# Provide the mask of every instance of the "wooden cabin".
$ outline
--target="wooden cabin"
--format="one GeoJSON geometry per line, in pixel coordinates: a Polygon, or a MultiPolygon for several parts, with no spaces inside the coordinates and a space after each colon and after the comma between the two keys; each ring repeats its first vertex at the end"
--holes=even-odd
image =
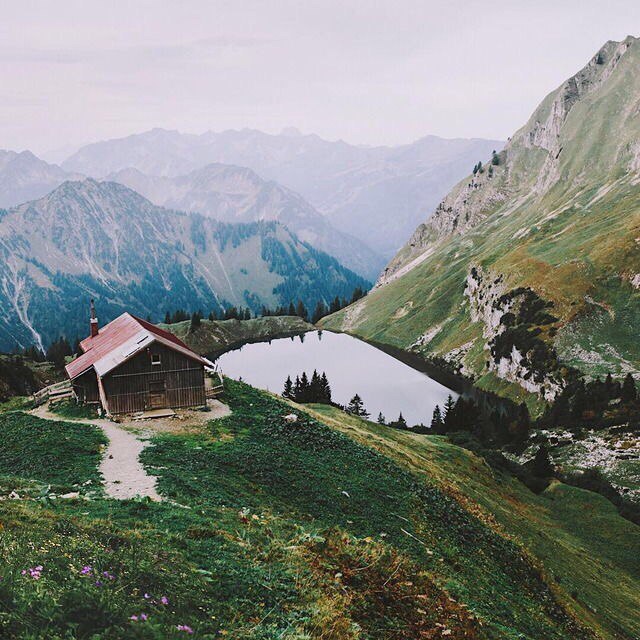
{"type": "Polygon", "coordinates": [[[82,354],[66,366],[66,372],[71,382],[76,398],[82,402],[100,404],[105,412],[110,415],[172,408],[201,407],[206,405],[205,382],[205,366],[207,361],[191,350],[174,335],[128,313],[123,314],[102,328],[99,329],[92,300],[91,311],[91,335],[80,343],[82,354]]]}

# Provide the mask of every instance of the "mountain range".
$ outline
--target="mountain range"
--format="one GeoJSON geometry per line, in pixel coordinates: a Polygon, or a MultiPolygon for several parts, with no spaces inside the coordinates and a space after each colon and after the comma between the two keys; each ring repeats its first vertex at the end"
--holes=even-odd
{"type": "Polygon", "coordinates": [[[523,398],[552,400],[563,387],[572,367],[590,376],[640,372],[637,338],[640,328],[640,214],[636,205],[640,196],[640,41],[631,36],[620,42],[607,42],[579,72],[543,99],[526,124],[511,137],[502,152],[489,157],[447,195],[391,261],[372,294],[327,321],[327,327],[348,331],[440,361],[473,378],[478,386],[523,398]]]}
{"type": "Polygon", "coordinates": [[[109,175],[107,179],[124,184],[147,198],[155,204],[184,211],[195,212],[225,222],[248,222],[260,220],[275,220],[285,225],[301,239],[321,250],[334,256],[347,267],[372,281],[376,279],[384,265],[385,260],[356,237],[337,230],[325,216],[321,214],[298,194],[273,181],[265,181],[253,171],[245,167],[221,164],[210,164],[184,175],[176,176],[149,176],[134,168],[124,169],[109,175]]]}
{"type": "Polygon", "coordinates": [[[95,296],[104,322],[126,310],[159,320],[166,311],[179,308],[211,310],[230,304],[250,307],[255,313],[264,305],[272,307],[299,300],[311,308],[319,299],[329,303],[336,295],[349,298],[356,287],[368,288],[367,282],[341,265],[338,261],[297,238],[290,230],[274,221],[227,224],[198,215],[158,207],[122,184],[87,180],[66,182],[45,197],[0,212],[0,350],[36,343],[44,347],[62,333],[68,337],[86,335],[86,300],[95,296]]]}
{"type": "Polygon", "coordinates": [[[393,147],[367,147],[351,145],[343,141],[327,141],[316,135],[303,135],[294,129],[275,135],[249,129],[209,132],[198,135],[155,129],[143,133],[85,145],[61,164],[65,170],[102,178],[124,169],[133,168],[150,176],[178,177],[213,163],[229,164],[250,168],[265,180],[273,180],[298,193],[329,219],[336,229],[354,236],[388,259],[397,251],[415,227],[471,166],[495,149],[501,150],[502,141],[477,139],[443,139],[430,135],[410,144],[393,147]]]}
{"type": "Polygon", "coordinates": [[[0,150],[0,208],[11,207],[24,202],[42,197],[67,180],[73,180],[81,178],[80,174],[66,171],[54,164],[50,164],[42,160],[29,151],[16,152],[14,151],[0,150]]]}

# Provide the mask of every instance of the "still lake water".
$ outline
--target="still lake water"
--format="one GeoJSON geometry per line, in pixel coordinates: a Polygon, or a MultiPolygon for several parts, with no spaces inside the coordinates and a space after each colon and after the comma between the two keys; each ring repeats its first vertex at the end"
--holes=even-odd
{"type": "Polygon", "coordinates": [[[365,407],[375,420],[381,411],[388,421],[397,419],[401,411],[410,426],[420,423],[429,426],[435,405],[439,404],[441,408],[450,393],[455,399],[458,395],[428,376],[378,349],[352,336],[324,331],[307,333],[302,336],[278,339],[268,342],[249,344],[219,356],[218,362],[223,374],[236,379],[240,378],[253,386],[281,394],[285,379],[289,374],[293,380],[305,370],[309,378],[315,368],[319,373],[326,372],[332,391],[333,402],[347,404],[356,392],[362,397],[365,407]]]}

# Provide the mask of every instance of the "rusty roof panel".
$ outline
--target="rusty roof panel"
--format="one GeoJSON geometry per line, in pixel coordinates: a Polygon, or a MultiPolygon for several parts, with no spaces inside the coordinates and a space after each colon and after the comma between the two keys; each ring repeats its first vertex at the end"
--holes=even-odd
{"type": "Polygon", "coordinates": [[[80,347],[86,352],[68,364],[65,368],[70,379],[74,379],[92,367],[100,377],[105,375],[150,344],[157,341],[205,365],[207,361],[190,349],[174,335],[128,313],[124,313],[101,329],[96,337],[83,340],[80,347]]]}

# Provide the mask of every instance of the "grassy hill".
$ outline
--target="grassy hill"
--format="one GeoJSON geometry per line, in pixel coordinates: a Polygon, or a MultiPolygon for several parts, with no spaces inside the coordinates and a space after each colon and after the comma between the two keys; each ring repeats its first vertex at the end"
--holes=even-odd
{"type": "Polygon", "coordinates": [[[160,326],[170,331],[198,353],[216,356],[230,349],[249,343],[267,341],[273,339],[298,335],[313,330],[314,326],[295,316],[269,316],[247,320],[218,320],[212,321],[203,319],[196,331],[190,331],[190,321],[186,321],[160,326]]]}
{"type": "Polygon", "coordinates": [[[426,358],[444,358],[453,367],[475,378],[478,386],[518,398],[552,399],[564,382],[567,367],[575,367],[589,375],[640,373],[640,357],[636,337],[640,329],[640,255],[637,245],[640,227],[639,149],[640,116],[635,105],[640,95],[640,42],[632,37],[620,43],[608,42],[585,67],[548,96],[502,151],[454,188],[391,263],[375,289],[364,299],[324,321],[325,326],[415,352],[426,358]]]}
{"type": "MultiPolygon", "coordinates": [[[[634,638],[639,631],[637,615],[640,571],[636,554],[640,529],[624,520],[599,496],[557,484],[538,497],[507,476],[495,475],[482,460],[440,438],[401,433],[349,417],[331,408],[313,406],[293,424],[282,419],[292,406],[243,384],[228,381],[226,399],[234,413],[191,435],[158,434],[143,454],[143,464],[156,476],[163,503],[109,500],[86,490],[84,500],[48,499],[47,483],[57,483],[55,465],[48,464],[52,433],[38,419],[17,412],[3,415],[3,429],[25,437],[10,439],[12,453],[28,452],[31,462],[10,479],[0,479],[4,494],[13,488],[29,500],[0,500],[0,634],[10,637],[49,638],[183,637],[192,628],[194,637],[383,639],[450,638],[564,639],[569,638],[634,638]]],[[[66,460],[69,481],[81,485],[95,476],[100,433],[62,422],[54,424],[64,446],[57,450],[66,460]]]]}

